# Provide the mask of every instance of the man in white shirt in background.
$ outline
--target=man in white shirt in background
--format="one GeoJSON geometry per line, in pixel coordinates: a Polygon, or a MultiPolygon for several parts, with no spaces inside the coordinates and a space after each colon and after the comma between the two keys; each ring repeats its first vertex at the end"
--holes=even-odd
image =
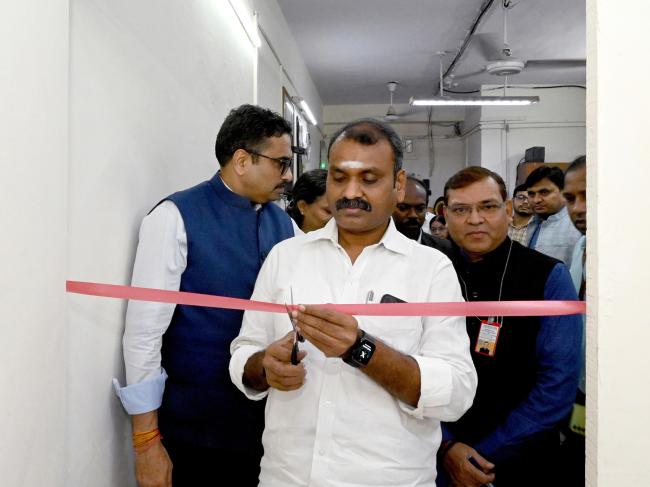
{"type": "MultiPolygon", "coordinates": [[[[239,337],[231,344],[230,378],[247,397],[254,400],[267,399],[260,486],[435,486],[435,455],[441,439],[440,421],[455,421],[471,406],[477,383],[463,317],[356,317],[316,305],[300,305],[291,319],[285,314],[246,312],[239,337]],[[298,364],[291,364],[293,340],[292,320],[306,341],[299,342],[298,364]]],[[[334,134],[329,149],[329,169],[326,194],[334,218],[322,229],[286,241],[274,247],[261,270],[251,299],[281,303],[330,303],[354,303],[377,302],[387,295],[411,302],[462,301],[457,277],[449,260],[439,253],[398,233],[390,217],[397,203],[404,197],[405,174],[402,168],[401,140],[389,125],[369,119],[353,122],[334,134]]]]}

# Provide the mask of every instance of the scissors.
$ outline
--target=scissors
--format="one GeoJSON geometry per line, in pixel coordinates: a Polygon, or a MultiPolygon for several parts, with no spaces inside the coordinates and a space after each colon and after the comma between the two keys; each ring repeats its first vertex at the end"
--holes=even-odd
{"type": "MultiPolygon", "coordinates": [[[[298,333],[294,320],[292,316],[291,310],[285,302],[285,306],[289,318],[295,333],[294,342],[292,349],[291,356],[291,364],[296,366],[299,362],[298,357],[299,348],[298,347],[298,343],[304,341],[304,337],[298,333]]],[[[294,304],[293,297],[292,289],[290,286],[290,295],[292,309],[294,304]]]]}

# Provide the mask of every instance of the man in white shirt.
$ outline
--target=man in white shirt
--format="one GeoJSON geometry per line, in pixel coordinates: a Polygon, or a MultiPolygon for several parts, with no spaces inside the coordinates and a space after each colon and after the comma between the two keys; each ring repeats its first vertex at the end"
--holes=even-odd
{"type": "MultiPolygon", "coordinates": [[[[440,421],[455,421],[471,406],[477,383],[463,317],[355,317],[317,305],[300,305],[291,315],[246,312],[240,333],[231,346],[230,374],[235,385],[252,400],[267,398],[260,486],[435,486],[435,455],[441,439],[440,421]],[[295,366],[291,359],[294,337],[292,320],[303,337],[295,366]]],[[[389,295],[407,302],[458,301],[462,300],[457,277],[449,260],[442,254],[398,233],[390,217],[396,205],[404,196],[405,174],[401,167],[402,158],[401,141],[390,126],[369,119],[353,122],[333,135],[329,150],[329,169],[326,194],[334,218],[322,229],[282,242],[271,251],[259,275],[252,299],[283,303],[339,303],[376,302],[389,295]]]]}

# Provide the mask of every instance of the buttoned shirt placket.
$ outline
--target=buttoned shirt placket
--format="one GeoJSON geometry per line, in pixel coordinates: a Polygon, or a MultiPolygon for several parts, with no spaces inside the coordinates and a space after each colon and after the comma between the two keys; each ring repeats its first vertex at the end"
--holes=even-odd
{"type": "MultiPolygon", "coordinates": [[[[311,470],[309,486],[318,486],[328,477],[329,459],[332,446],[332,435],[337,415],[345,414],[345,411],[337,411],[337,398],[340,394],[340,386],[342,367],[350,367],[338,358],[326,358],[323,370],[323,378],[319,403],[311,470]]],[[[359,302],[361,279],[370,256],[376,249],[378,244],[365,248],[353,264],[347,253],[338,243],[334,243],[341,260],[341,268],[345,270],[341,284],[337,291],[337,303],[354,303],[359,302]]]]}

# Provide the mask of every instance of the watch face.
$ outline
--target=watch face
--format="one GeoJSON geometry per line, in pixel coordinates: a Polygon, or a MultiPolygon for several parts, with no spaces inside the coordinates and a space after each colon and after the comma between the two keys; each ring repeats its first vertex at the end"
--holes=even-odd
{"type": "Polygon", "coordinates": [[[365,342],[359,348],[354,351],[354,360],[362,364],[367,364],[371,357],[374,349],[369,343],[365,342]]]}

